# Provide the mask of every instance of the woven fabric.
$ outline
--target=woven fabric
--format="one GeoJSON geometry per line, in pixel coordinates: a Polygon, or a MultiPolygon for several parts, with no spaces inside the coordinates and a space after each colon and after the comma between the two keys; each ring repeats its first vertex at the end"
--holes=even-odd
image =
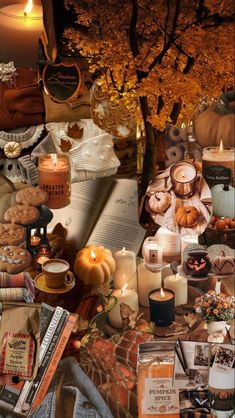
{"type": "Polygon", "coordinates": [[[13,301],[32,302],[31,298],[27,289],[23,288],[1,288],[0,291],[0,299],[1,303],[3,300],[4,302],[9,301],[13,301]]]}

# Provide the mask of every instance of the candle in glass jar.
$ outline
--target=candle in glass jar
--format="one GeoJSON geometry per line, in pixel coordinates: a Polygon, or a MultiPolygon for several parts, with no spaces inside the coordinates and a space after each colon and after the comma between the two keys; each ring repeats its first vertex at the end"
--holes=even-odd
{"type": "Polygon", "coordinates": [[[41,240],[41,238],[39,236],[33,235],[30,240],[30,245],[33,247],[38,246],[40,244],[41,240]]]}
{"type": "Polygon", "coordinates": [[[161,289],[156,289],[152,290],[149,294],[150,320],[154,322],[158,326],[170,326],[175,319],[175,298],[174,293],[171,289],[166,289],[159,288],[161,289]]]}
{"type": "Polygon", "coordinates": [[[183,276],[176,274],[177,275],[173,275],[167,276],[164,280],[164,287],[174,291],[175,297],[175,306],[179,306],[185,304],[187,304],[188,296],[188,286],[187,279],[183,276]]]}
{"type": "Polygon", "coordinates": [[[228,184],[232,182],[234,178],[235,172],[235,148],[224,148],[222,138],[219,147],[208,147],[204,148],[203,152],[202,161],[202,169],[203,175],[210,187],[216,184],[228,184]]]}
{"type": "Polygon", "coordinates": [[[9,4],[9,1],[3,1],[0,10],[0,32],[1,36],[0,49],[0,53],[1,61],[6,63],[13,60],[16,67],[25,66],[29,66],[36,67],[38,56],[38,41],[43,29],[42,12],[42,6],[33,3],[32,0],[25,1],[25,5],[21,3],[17,4],[9,4]]]}
{"type": "Polygon", "coordinates": [[[181,240],[181,235],[176,233],[172,232],[165,227],[160,227],[157,232],[155,236],[156,239],[158,244],[162,247],[163,255],[163,261],[168,262],[176,261],[180,260],[181,240]]]}
{"type": "Polygon", "coordinates": [[[124,285],[122,289],[116,289],[112,292],[112,296],[114,296],[117,300],[117,304],[112,308],[108,314],[109,321],[111,325],[118,328],[122,328],[123,325],[120,310],[120,306],[121,304],[125,304],[129,306],[131,310],[139,312],[139,309],[138,296],[134,289],[127,289],[127,285],[124,285]]]}
{"type": "Polygon", "coordinates": [[[39,179],[39,183],[40,187],[48,193],[49,198],[47,202],[47,207],[56,209],[64,207],[70,203],[70,194],[71,190],[70,183],[70,168],[69,157],[64,154],[47,154],[39,157],[39,165],[38,169],[39,179]]]}
{"type": "Polygon", "coordinates": [[[138,265],[138,289],[139,301],[140,305],[144,307],[148,307],[149,305],[149,301],[148,296],[150,292],[154,289],[159,288],[161,288],[162,276],[161,271],[151,271],[145,267],[144,261],[138,265]]]}
{"type": "Polygon", "coordinates": [[[151,270],[153,271],[157,270],[161,267],[162,261],[162,253],[163,255],[162,247],[157,241],[156,237],[147,237],[143,244],[142,250],[142,254],[144,259],[145,266],[151,270]]]}
{"type": "Polygon", "coordinates": [[[123,249],[114,253],[114,259],[116,264],[116,268],[113,277],[114,289],[121,288],[126,284],[128,285],[128,289],[137,289],[137,275],[136,256],[135,252],[127,250],[124,247],[123,249]]]}
{"type": "Polygon", "coordinates": [[[170,174],[173,187],[173,189],[176,195],[180,197],[189,196],[193,194],[195,190],[197,178],[197,174],[195,166],[187,161],[181,161],[172,165],[170,169],[170,174]]]}

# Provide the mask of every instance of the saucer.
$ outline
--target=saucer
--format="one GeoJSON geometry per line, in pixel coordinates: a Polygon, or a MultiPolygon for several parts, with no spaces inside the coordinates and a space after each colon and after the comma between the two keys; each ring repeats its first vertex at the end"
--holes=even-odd
{"type": "Polygon", "coordinates": [[[41,273],[37,275],[34,280],[35,287],[39,290],[46,293],[55,294],[61,294],[69,292],[74,286],[75,284],[75,279],[73,278],[71,282],[64,284],[62,287],[58,288],[52,288],[48,286],[47,287],[46,280],[44,273],[41,273]]]}

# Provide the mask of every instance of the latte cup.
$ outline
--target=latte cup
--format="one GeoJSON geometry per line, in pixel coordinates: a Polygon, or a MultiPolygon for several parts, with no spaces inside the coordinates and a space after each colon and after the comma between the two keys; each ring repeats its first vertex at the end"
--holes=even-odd
{"type": "Polygon", "coordinates": [[[45,262],[42,266],[42,271],[45,277],[46,285],[51,288],[58,288],[62,287],[66,284],[71,282],[71,275],[69,271],[70,266],[69,263],[64,260],[60,259],[49,259],[49,260],[45,262]]]}

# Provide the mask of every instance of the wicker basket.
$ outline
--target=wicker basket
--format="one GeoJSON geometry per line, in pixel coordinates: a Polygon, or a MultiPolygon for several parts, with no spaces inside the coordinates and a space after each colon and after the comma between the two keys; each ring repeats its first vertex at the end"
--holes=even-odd
{"type": "Polygon", "coordinates": [[[224,244],[234,249],[235,247],[235,228],[232,229],[220,230],[210,228],[206,228],[204,232],[200,237],[199,239],[200,243],[204,245],[209,246],[216,244],[224,244]]]}

